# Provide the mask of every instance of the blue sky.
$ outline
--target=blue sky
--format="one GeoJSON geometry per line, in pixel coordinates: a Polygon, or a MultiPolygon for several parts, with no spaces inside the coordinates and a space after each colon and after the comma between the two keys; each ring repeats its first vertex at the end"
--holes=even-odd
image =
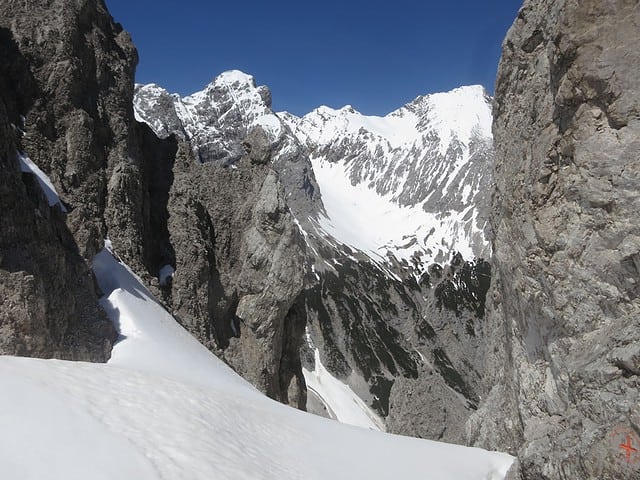
{"type": "Polygon", "coordinates": [[[349,103],[365,114],[383,115],[401,106],[419,95],[448,90],[462,85],[482,84],[492,93],[503,38],[521,6],[521,0],[329,0],[317,1],[197,0],[180,2],[160,0],[105,0],[110,12],[132,35],[140,56],[136,81],[143,83],[155,82],[171,91],[186,95],[201,89],[218,74],[228,69],[239,69],[253,75],[258,83],[271,87],[274,110],[286,110],[301,116],[321,104],[337,108],[349,103]]]}

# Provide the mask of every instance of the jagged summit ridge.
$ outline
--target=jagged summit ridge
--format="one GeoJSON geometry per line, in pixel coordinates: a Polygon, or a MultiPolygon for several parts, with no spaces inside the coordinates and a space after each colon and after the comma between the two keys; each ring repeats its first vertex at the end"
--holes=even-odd
{"type": "Polygon", "coordinates": [[[469,138],[476,128],[477,134],[486,137],[491,137],[491,111],[484,106],[490,98],[484,87],[477,85],[460,87],[448,92],[420,96],[406,105],[383,116],[364,115],[348,104],[337,110],[324,105],[301,117],[285,112],[277,113],[291,126],[298,137],[317,145],[326,145],[332,142],[336,136],[369,134],[375,139],[386,141],[390,149],[406,146],[420,140],[425,132],[432,131],[441,139],[441,151],[445,152],[452,137],[469,138]]]}
{"type": "Polygon", "coordinates": [[[281,123],[271,110],[271,94],[266,86],[257,86],[253,77],[237,70],[232,70],[221,74],[202,90],[185,97],[172,93],[154,84],[137,84],[134,102],[134,110],[137,120],[148,124],[160,138],[165,138],[171,134],[177,134],[180,138],[190,140],[200,162],[221,161],[231,165],[239,159],[243,152],[239,147],[241,142],[248,134],[252,127],[260,125],[274,144],[282,135],[281,123]]]}

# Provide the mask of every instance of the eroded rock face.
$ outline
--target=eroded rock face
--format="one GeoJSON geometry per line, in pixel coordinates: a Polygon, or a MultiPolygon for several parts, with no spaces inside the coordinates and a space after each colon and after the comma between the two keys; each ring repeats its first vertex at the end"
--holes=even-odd
{"type": "MultiPolygon", "coordinates": [[[[0,6],[1,61],[0,124],[2,182],[0,249],[0,353],[105,361],[117,334],[100,309],[89,263],[108,237],[117,253],[177,315],[188,329],[258,387],[276,399],[304,408],[306,395],[298,351],[306,319],[300,299],[305,266],[299,234],[287,207],[280,179],[271,167],[273,140],[262,128],[219,129],[214,147],[230,147],[234,162],[202,164],[203,153],[193,149],[182,130],[158,137],[147,125],[136,123],[133,113],[133,79],[137,55],[128,35],[110,17],[103,2],[57,0],[50,2],[11,3],[0,6]],[[50,207],[32,175],[21,173],[17,152],[25,152],[53,183],[61,198],[60,205],[50,207]],[[173,276],[161,273],[177,269],[173,276]]],[[[210,98],[225,98],[230,83],[241,89],[250,79],[233,74],[224,78],[197,106],[205,108],[210,98]]],[[[258,96],[268,104],[268,95],[261,89],[258,96]]]]}
{"type": "MultiPolygon", "coordinates": [[[[33,174],[22,173],[16,153],[17,146],[13,129],[7,119],[7,111],[4,99],[0,98],[0,240],[0,354],[21,355],[47,358],[51,357],[91,361],[106,361],[109,357],[112,343],[116,337],[115,329],[98,306],[96,293],[91,272],[78,251],[76,244],[64,221],[64,215],[59,206],[50,207],[33,174]]],[[[8,85],[0,77],[0,89],[6,93],[8,85]]]]}
{"type": "Polygon", "coordinates": [[[176,145],[174,138],[160,141],[148,127],[135,123],[132,110],[133,80],[137,54],[128,34],[112,20],[103,2],[77,1],[25,2],[6,2],[0,6],[1,56],[5,114],[0,120],[6,129],[2,145],[4,163],[3,228],[0,234],[4,291],[9,306],[1,310],[5,352],[34,356],[49,356],[106,361],[117,333],[98,305],[98,293],[90,268],[91,261],[109,236],[118,255],[147,281],[157,274],[158,268],[172,261],[174,254],[169,242],[167,205],[176,145]],[[49,208],[33,175],[20,173],[17,151],[28,156],[49,179],[60,196],[61,205],[49,208]]]}
{"type": "Polygon", "coordinates": [[[303,307],[299,305],[305,271],[305,258],[300,235],[286,204],[282,186],[275,171],[263,162],[255,163],[249,155],[240,159],[234,168],[225,168],[213,163],[200,164],[194,160],[189,142],[181,143],[175,170],[175,180],[169,205],[171,241],[176,253],[176,272],[167,296],[177,317],[199,340],[222,357],[238,372],[273,398],[303,409],[306,402],[306,391],[300,363],[299,350],[306,320],[303,307]]]}
{"type": "Polygon", "coordinates": [[[490,292],[489,309],[483,334],[487,342],[485,361],[486,395],[480,409],[468,424],[469,439],[476,445],[510,451],[519,456],[520,470],[516,474],[528,479],[629,478],[639,475],[637,463],[628,462],[615,437],[625,429],[637,432],[640,426],[640,264],[640,221],[637,213],[640,206],[640,51],[640,3],[636,1],[526,1],[505,41],[496,85],[494,133],[496,160],[492,225],[494,232],[494,283],[490,292]]]}
{"type": "MultiPolygon", "coordinates": [[[[131,163],[129,150],[131,142],[133,79],[137,56],[129,35],[113,22],[103,3],[86,1],[70,2],[60,0],[51,2],[5,2],[1,8],[2,24],[8,28],[34,75],[34,88],[25,94],[22,102],[27,109],[19,113],[26,115],[26,135],[23,142],[27,154],[53,181],[70,210],[66,222],[77,241],[81,255],[90,259],[102,246],[108,230],[103,217],[106,211],[107,223],[116,223],[116,202],[108,200],[106,190],[113,170],[126,171],[126,163],[131,163]]],[[[114,238],[118,236],[115,231],[110,233],[114,238]]],[[[137,226],[131,222],[131,230],[137,226]]]]}
{"type": "Polygon", "coordinates": [[[97,304],[98,293],[87,261],[101,248],[106,232],[104,219],[107,170],[118,161],[127,144],[127,114],[132,93],[132,81],[136,55],[128,36],[113,22],[101,2],[4,2],[0,7],[0,53],[2,94],[0,120],[1,137],[2,215],[0,234],[0,332],[1,353],[98,361],[107,360],[117,333],[97,304]],[[17,151],[23,152],[49,177],[62,199],[62,204],[50,206],[34,174],[21,172],[17,151]]]}

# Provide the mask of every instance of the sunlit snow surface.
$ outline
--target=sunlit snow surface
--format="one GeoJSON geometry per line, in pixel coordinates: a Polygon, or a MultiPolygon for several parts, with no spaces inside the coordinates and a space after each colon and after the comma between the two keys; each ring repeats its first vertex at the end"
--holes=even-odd
{"type": "Polygon", "coordinates": [[[462,212],[449,212],[445,215],[437,215],[423,210],[420,206],[404,207],[394,202],[390,195],[384,196],[378,194],[364,183],[352,185],[347,171],[348,165],[317,160],[314,164],[314,172],[317,180],[322,189],[322,199],[327,216],[322,215],[319,220],[320,227],[336,239],[367,254],[374,260],[385,260],[388,251],[399,259],[409,259],[416,252],[422,250],[437,252],[443,250],[449,252],[460,252],[466,259],[471,259],[475,256],[464,228],[467,223],[463,220],[468,213],[477,214],[471,205],[462,212]]]}
{"type": "Polygon", "coordinates": [[[369,479],[502,479],[513,459],[505,454],[386,434],[344,425],[300,412],[266,398],[236,374],[190,336],[155,301],[132,273],[105,250],[96,259],[96,271],[101,287],[108,293],[103,303],[120,328],[121,338],[108,365],[0,356],[0,466],[3,479],[38,480],[153,479],[369,479]]]}

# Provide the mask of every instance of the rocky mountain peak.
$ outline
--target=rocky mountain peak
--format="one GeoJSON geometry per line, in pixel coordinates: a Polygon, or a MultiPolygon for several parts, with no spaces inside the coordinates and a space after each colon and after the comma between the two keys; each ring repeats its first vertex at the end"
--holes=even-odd
{"type": "Polygon", "coordinates": [[[257,86],[253,77],[237,70],[232,70],[221,74],[202,90],[185,97],[175,94],[169,94],[166,90],[155,85],[136,85],[134,109],[138,120],[148,124],[160,138],[164,138],[173,133],[182,139],[190,140],[199,161],[205,163],[213,161],[228,166],[235,164],[243,154],[241,143],[254,126],[259,126],[264,130],[273,145],[282,137],[282,127],[279,119],[271,110],[271,94],[266,86],[257,86]]]}
{"type": "Polygon", "coordinates": [[[213,81],[208,88],[212,86],[222,85],[235,88],[256,88],[256,85],[254,77],[239,70],[234,69],[234,70],[225,71],[217,76],[213,81]]]}

